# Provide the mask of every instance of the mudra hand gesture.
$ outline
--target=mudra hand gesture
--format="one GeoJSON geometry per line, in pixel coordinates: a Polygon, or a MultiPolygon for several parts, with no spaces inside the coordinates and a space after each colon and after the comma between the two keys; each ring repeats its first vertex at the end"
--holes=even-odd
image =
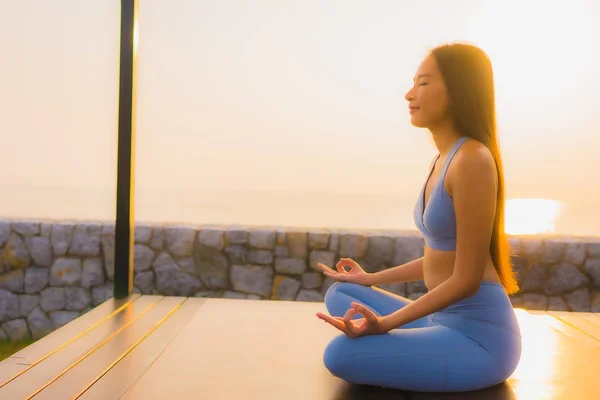
{"type": "Polygon", "coordinates": [[[336,265],[336,270],[330,268],[322,263],[318,263],[317,266],[326,276],[336,280],[355,283],[363,285],[370,285],[370,281],[372,276],[370,273],[365,272],[357,262],[349,258],[341,258],[339,262],[336,265]],[[347,266],[351,269],[349,271],[345,270],[347,266]]]}
{"type": "Polygon", "coordinates": [[[351,338],[367,335],[374,335],[386,333],[389,329],[385,328],[382,322],[382,318],[378,316],[369,309],[363,305],[352,301],[351,307],[346,313],[343,318],[339,317],[334,317],[321,313],[317,313],[318,317],[341,331],[351,338]],[[356,314],[361,314],[365,318],[352,319],[356,314]]]}

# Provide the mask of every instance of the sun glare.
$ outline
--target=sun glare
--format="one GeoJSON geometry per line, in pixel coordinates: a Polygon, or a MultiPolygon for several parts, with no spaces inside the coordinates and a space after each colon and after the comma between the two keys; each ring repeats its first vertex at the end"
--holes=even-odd
{"type": "Polygon", "coordinates": [[[505,232],[509,234],[530,234],[551,233],[555,231],[555,223],[561,208],[561,204],[557,201],[546,199],[507,199],[505,208],[506,218],[505,232]]]}
{"type": "Polygon", "coordinates": [[[139,42],[139,26],[137,16],[134,22],[134,51],[137,50],[139,42]]]}
{"type": "Polygon", "coordinates": [[[530,400],[543,400],[555,398],[553,386],[546,380],[554,375],[556,368],[556,357],[558,346],[556,334],[546,323],[553,318],[547,315],[531,315],[524,309],[516,308],[515,313],[522,331],[522,355],[518,366],[511,377],[513,389],[518,398],[522,398],[530,400]]]}

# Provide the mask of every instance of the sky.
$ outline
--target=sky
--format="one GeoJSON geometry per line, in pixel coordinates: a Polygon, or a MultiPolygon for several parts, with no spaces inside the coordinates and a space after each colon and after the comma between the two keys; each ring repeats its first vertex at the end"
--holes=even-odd
{"type": "MultiPolygon", "coordinates": [[[[258,1],[140,0],[138,19],[136,135],[136,185],[142,218],[160,220],[176,217],[169,213],[194,192],[239,209],[244,199],[216,194],[229,191],[263,193],[262,201],[272,193],[315,194],[307,208],[319,220],[334,224],[348,215],[331,216],[340,197],[359,210],[373,209],[376,199],[397,199],[404,214],[413,215],[408,206],[417,196],[436,150],[427,132],[410,126],[405,94],[409,90],[415,70],[429,49],[444,42],[464,41],[481,46],[491,57],[495,73],[499,131],[509,199],[544,199],[561,204],[563,230],[588,233],[600,224],[594,205],[600,202],[600,170],[595,162],[600,145],[600,75],[600,26],[600,4],[590,1],[443,1],[397,2],[262,0],[258,1]]],[[[113,218],[116,163],[119,49],[119,1],[38,0],[23,2],[0,0],[0,110],[0,167],[5,173],[0,175],[0,217],[24,216],[113,218]]],[[[282,210],[275,219],[268,209],[258,216],[269,222],[296,223],[282,210]]],[[[523,214],[539,211],[541,203],[520,203],[523,214]]],[[[195,201],[188,198],[190,219],[203,219],[192,210],[195,201]]],[[[410,217],[397,224],[410,226],[410,217]]],[[[242,211],[235,216],[243,223],[242,211]]]]}

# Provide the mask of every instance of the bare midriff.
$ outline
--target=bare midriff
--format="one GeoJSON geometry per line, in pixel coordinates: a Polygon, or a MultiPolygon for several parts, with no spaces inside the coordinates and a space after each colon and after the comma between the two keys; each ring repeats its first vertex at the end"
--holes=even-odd
{"type": "MultiPolygon", "coordinates": [[[[424,283],[428,290],[431,290],[452,276],[456,257],[456,251],[441,251],[425,246],[424,250],[423,267],[424,283]]],[[[482,280],[500,283],[501,282],[494,266],[491,255],[486,261],[484,274],[482,280]]]]}

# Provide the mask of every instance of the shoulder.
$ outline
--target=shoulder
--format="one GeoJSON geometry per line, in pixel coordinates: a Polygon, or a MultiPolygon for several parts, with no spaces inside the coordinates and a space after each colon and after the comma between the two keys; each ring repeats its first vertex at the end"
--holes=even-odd
{"type": "Polygon", "coordinates": [[[466,180],[479,183],[490,182],[496,182],[497,174],[496,162],[490,150],[485,145],[478,141],[473,139],[469,139],[460,146],[448,168],[447,176],[450,191],[455,186],[466,180]]]}
{"type": "Polygon", "coordinates": [[[495,170],[496,166],[494,158],[490,150],[485,145],[478,141],[473,139],[469,139],[464,142],[457,151],[451,164],[453,164],[456,170],[461,171],[474,168],[482,168],[486,170],[490,169],[495,170]]]}

